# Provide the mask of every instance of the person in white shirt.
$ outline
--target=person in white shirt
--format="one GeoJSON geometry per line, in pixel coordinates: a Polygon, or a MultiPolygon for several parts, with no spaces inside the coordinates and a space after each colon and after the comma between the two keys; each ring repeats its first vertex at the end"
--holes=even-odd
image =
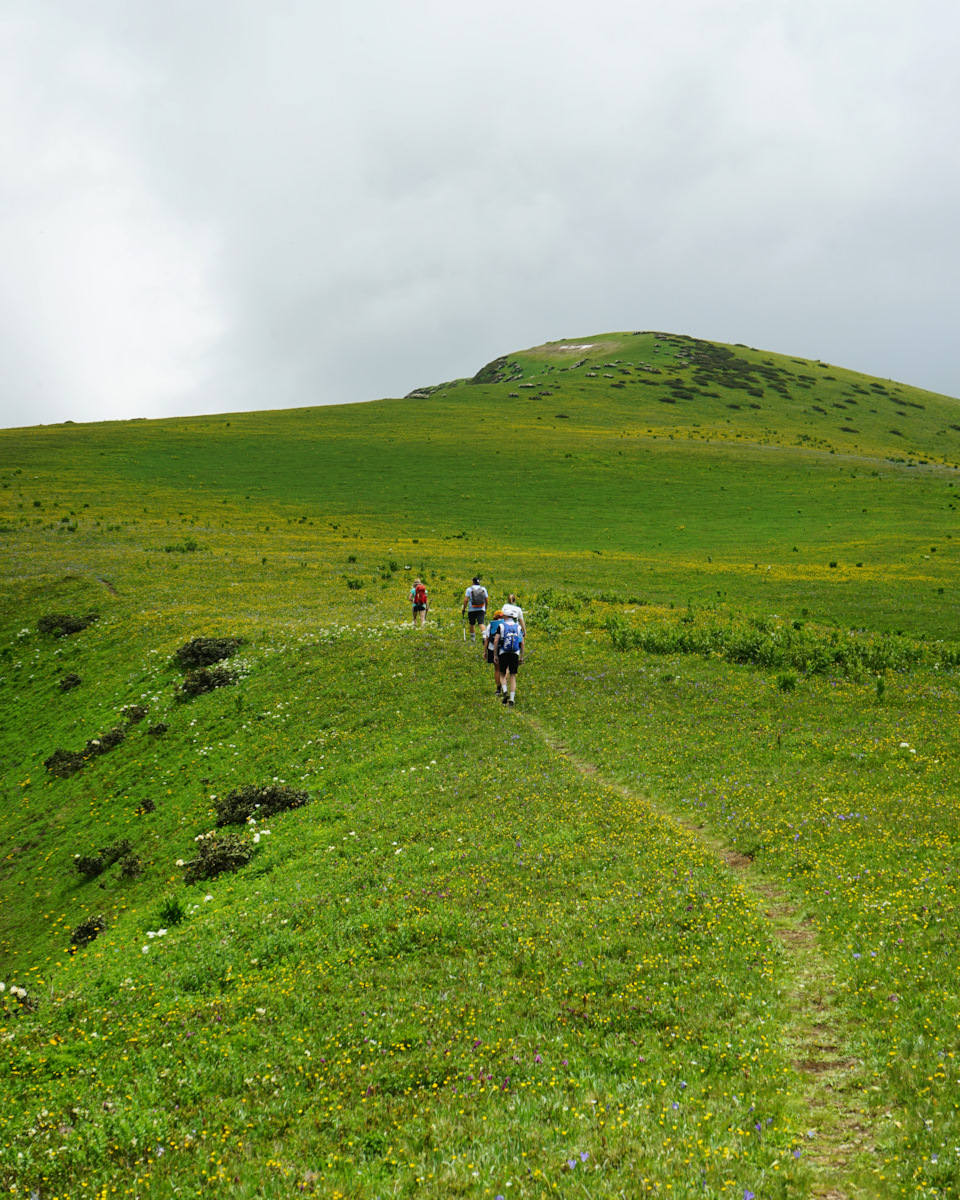
{"type": "Polygon", "coordinates": [[[462,606],[462,614],[466,614],[469,620],[471,642],[474,643],[476,639],[476,627],[479,623],[481,635],[483,635],[488,594],[487,590],[481,583],[479,576],[475,576],[471,585],[465,590],[462,606]]]}
{"type": "Polygon", "coordinates": [[[515,594],[509,593],[508,602],[502,606],[502,610],[504,617],[511,617],[517,621],[524,635],[526,635],[526,631],[523,610],[517,603],[515,594]]]}

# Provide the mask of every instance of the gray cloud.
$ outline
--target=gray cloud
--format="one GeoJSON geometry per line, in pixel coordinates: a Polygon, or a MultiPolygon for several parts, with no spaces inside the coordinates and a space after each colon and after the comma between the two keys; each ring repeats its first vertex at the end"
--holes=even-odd
{"type": "Polygon", "coordinates": [[[257,4],[222,0],[130,4],[8,0],[0,25],[0,284],[0,419],[4,424],[339,402],[403,393],[417,385],[471,372],[497,354],[545,340],[622,328],[660,328],[809,355],[960,394],[948,323],[957,307],[957,48],[960,14],[952,3],[813,0],[679,0],[672,4],[517,0],[462,7],[432,0],[257,4]]]}

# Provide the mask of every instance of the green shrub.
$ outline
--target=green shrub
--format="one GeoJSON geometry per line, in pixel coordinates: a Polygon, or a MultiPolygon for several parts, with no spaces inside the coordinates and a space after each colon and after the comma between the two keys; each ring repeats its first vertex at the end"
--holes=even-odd
{"type": "Polygon", "coordinates": [[[183,669],[200,668],[210,666],[232,656],[244,642],[241,637],[210,637],[200,636],[194,638],[176,651],[174,655],[174,662],[183,669]]]}
{"type": "Polygon", "coordinates": [[[777,676],[777,686],[779,691],[786,693],[795,691],[798,682],[796,674],[791,672],[782,673],[777,676]]]}
{"type": "Polygon", "coordinates": [[[184,883],[189,884],[214,878],[224,873],[234,872],[248,863],[254,852],[254,847],[240,835],[232,834],[220,835],[212,833],[198,840],[198,853],[196,858],[184,864],[184,883]]]}
{"type": "Polygon", "coordinates": [[[119,861],[119,874],[121,879],[128,880],[132,880],[138,878],[143,872],[144,868],[141,859],[135,854],[131,852],[123,856],[119,861]]]}
{"type": "Polygon", "coordinates": [[[216,801],[217,827],[244,824],[251,816],[260,821],[279,812],[301,807],[309,803],[309,793],[284,784],[269,784],[261,786],[248,784],[230,792],[227,796],[216,801]]]}
{"type": "Polygon", "coordinates": [[[172,927],[181,923],[187,917],[187,910],[177,895],[163,897],[159,907],[157,924],[162,927],[172,927]]]}
{"type": "Polygon", "coordinates": [[[87,918],[75,927],[70,936],[71,945],[77,948],[81,948],[96,939],[106,928],[106,923],[101,914],[87,918]]]}
{"type": "Polygon", "coordinates": [[[204,694],[221,687],[232,685],[236,682],[236,675],[226,668],[216,667],[211,670],[203,669],[188,672],[176,694],[176,699],[179,701],[204,694]]]}
{"type": "Polygon", "coordinates": [[[82,616],[76,616],[69,614],[48,614],[41,617],[38,622],[38,631],[42,634],[51,634],[58,638],[81,632],[100,619],[98,613],[92,612],[82,616]]]}

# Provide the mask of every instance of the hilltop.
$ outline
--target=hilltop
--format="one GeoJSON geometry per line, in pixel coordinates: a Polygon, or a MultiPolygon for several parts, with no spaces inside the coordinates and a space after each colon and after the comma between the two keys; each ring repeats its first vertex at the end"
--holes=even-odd
{"type": "Polygon", "coordinates": [[[2,855],[0,1180],[12,1195],[403,1195],[935,1196],[955,1191],[957,972],[955,925],[957,706],[956,496],[960,401],[812,361],[668,334],[626,332],[566,340],[502,356],[468,377],[367,404],[0,431],[0,766],[2,855]],[[531,630],[514,713],[494,701],[489,672],[460,630],[460,596],[478,570],[496,602],[516,590],[531,630]],[[431,589],[430,628],[411,628],[406,597],[414,573],[431,589]]]}

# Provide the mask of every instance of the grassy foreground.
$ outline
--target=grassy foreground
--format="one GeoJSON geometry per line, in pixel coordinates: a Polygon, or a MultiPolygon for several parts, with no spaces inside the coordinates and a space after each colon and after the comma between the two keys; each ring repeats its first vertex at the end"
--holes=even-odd
{"type": "Polygon", "coordinates": [[[958,402],[817,364],[655,335],[612,335],[515,354],[465,381],[370,405],[171,421],[5,431],[0,437],[5,572],[0,627],[2,819],[0,1180],[11,1195],[252,1195],[927,1196],[958,1195],[956,883],[955,423],[958,402]],[[514,589],[527,608],[531,648],[512,713],[494,701],[490,673],[461,634],[458,596],[477,568],[498,600],[514,589]],[[251,855],[241,870],[189,885],[183,879],[232,788],[274,782],[307,790],[309,805],[229,830],[251,855]],[[194,635],[241,636],[229,685],[186,699],[174,652],[194,635]],[[124,738],[64,779],[43,766],[57,748],[76,753],[116,727],[124,738]],[[412,573],[425,575],[434,605],[426,634],[404,623],[412,573]],[[97,612],[100,619],[63,638],[37,631],[44,614],[97,612]],[[74,864],[130,842],[115,864],[86,878],[74,864]],[[92,917],[104,922],[96,939],[71,951],[71,934],[92,917]],[[820,419],[843,402],[851,434],[820,419]],[[807,968],[830,985],[806,1003],[807,968]]]}

